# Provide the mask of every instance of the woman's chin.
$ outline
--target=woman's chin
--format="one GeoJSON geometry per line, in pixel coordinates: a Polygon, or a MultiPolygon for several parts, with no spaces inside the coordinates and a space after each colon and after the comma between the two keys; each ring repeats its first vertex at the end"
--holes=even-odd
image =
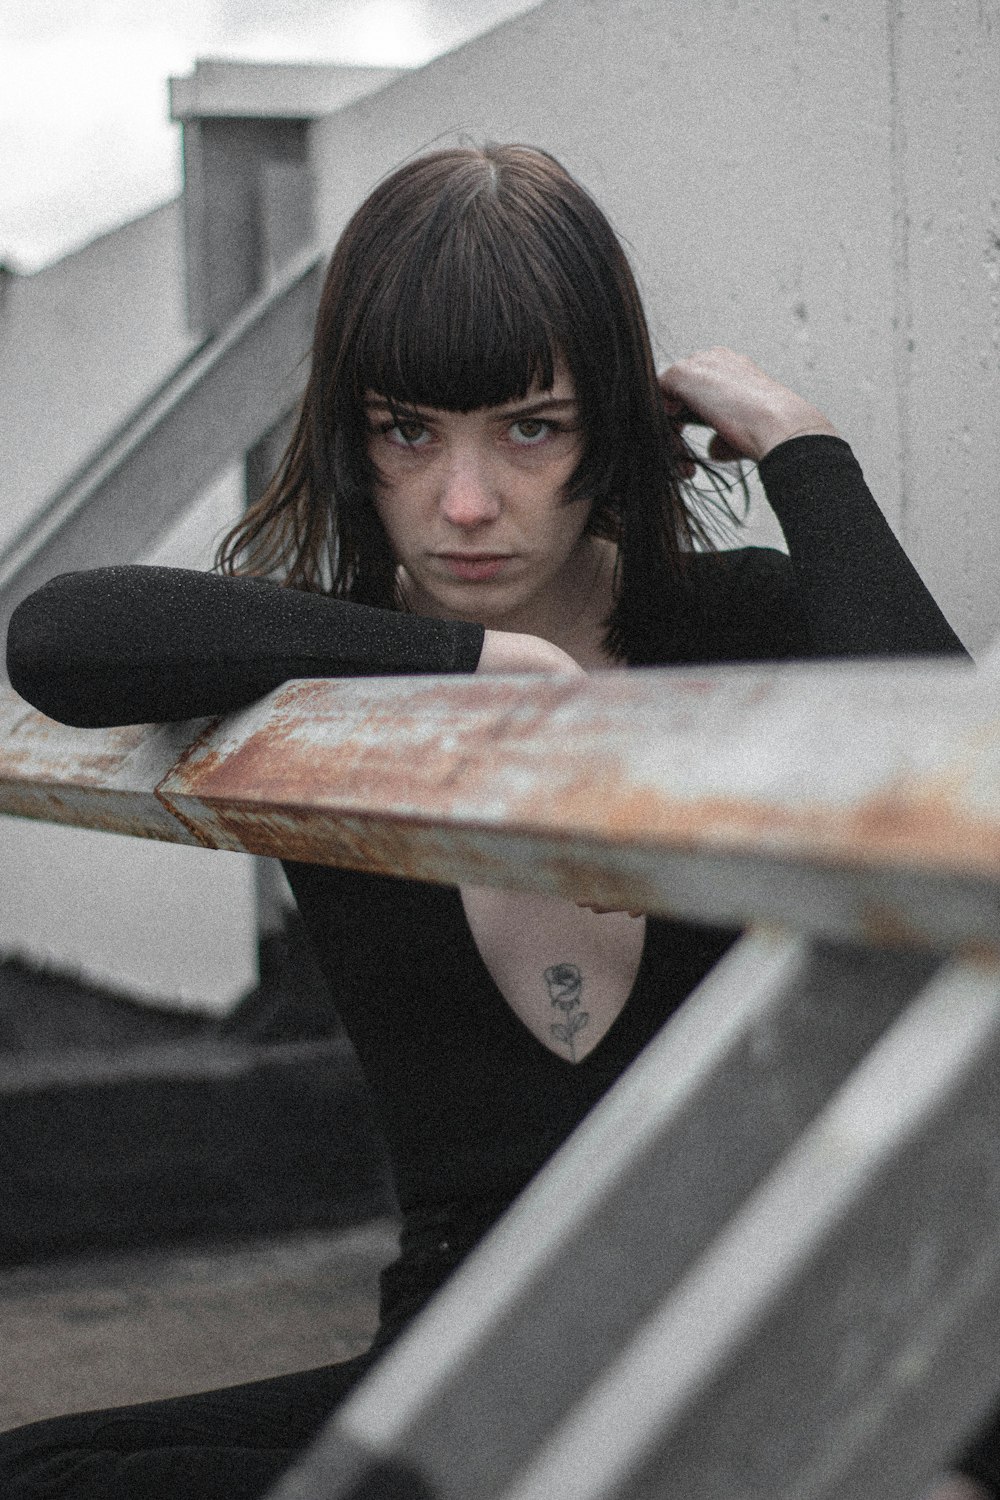
{"type": "Polygon", "coordinates": [[[524,590],[512,585],[499,575],[493,577],[475,578],[452,577],[415,582],[411,579],[409,588],[403,588],[403,596],[409,608],[417,614],[481,624],[489,628],[513,630],[519,628],[510,620],[524,610],[529,601],[524,590]]]}

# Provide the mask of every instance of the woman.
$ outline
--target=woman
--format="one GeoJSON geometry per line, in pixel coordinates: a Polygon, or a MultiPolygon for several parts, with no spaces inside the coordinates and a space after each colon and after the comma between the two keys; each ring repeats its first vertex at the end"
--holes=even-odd
{"type": "MultiPolygon", "coordinates": [[[[657,381],[644,315],[627,261],[601,211],[551,157],[523,146],[440,152],[408,164],[382,183],[358,211],[335,249],[322,297],[308,385],[296,431],[272,486],[223,543],[218,575],[125,567],[57,578],[21,606],[10,627],[9,662],[13,685],[50,715],[83,726],[176,719],[232,711],[291,677],[409,672],[569,672],[643,664],[962,650],[874,505],[848,447],[816,408],[722,348],[678,362],[657,381]],[[764,549],[711,550],[711,514],[683,491],[693,467],[679,434],[689,419],[715,428],[714,454],[756,460],[792,556],[764,549]]],[[[380,1331],[370,1354],[339,1366],[172,1402],[39,1424],[4,1440],[11,1496],[258,1496],[729,945],[736,934],[624,912],[600,913],[552,898],[471,888],[458,890],[289,862],[288,877],[381,1110],[403,1216],[400,1260],[383,1275],[380,1331]],[[587,1003],[561,1007],[566,969],[587,1003]]]]}

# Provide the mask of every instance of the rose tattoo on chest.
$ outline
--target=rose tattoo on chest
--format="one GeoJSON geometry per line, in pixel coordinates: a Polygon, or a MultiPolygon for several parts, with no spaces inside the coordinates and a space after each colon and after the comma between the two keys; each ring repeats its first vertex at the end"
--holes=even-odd
{"type": "Polygon", "coordinates": [[[563,1020],[551,1024],[550,1031],[554,1038],[569,1048],[571,1060],[576,1061],[576,1038],[589,1023],[589,1013],[581,1008],[583,979],[579,969],[574,964],[560,963],[549,967],[543,972],[552,1005],[562,1012],[563,1020]]]}

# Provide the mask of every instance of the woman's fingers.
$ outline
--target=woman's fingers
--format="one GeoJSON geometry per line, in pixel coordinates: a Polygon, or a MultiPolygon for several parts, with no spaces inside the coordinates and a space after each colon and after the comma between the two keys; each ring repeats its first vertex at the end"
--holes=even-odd
{"type": "Polygon", "coordinates": [[[762,370],[746,356],[718,346],[677,361],[661,374],[659,381],[666,410],[677,426],[692,421],[715,429],[709,455],[719,461],[747,458],[757,462],[772,448],[791,437],[812,433],[837,434],[835,429],[818,409],[762,370]]]}
{"type": "Polygon", "coordinates": [[[487,629],[485,633],[479,660],[475,670],[477,675],[515,675],[535,673],[578,676],[585,675],[583,669],[567,652],[545,639],[532,635],[487,629]]]}

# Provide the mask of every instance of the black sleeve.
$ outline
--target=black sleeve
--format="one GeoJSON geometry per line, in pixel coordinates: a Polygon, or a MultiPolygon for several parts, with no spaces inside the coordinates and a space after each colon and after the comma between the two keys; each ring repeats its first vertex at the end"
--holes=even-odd
{"type": "Polygon", "coordinates": [[[120,566],[58,576],[21,603],[11,618],[6,659],[11,683],[22,696],[52,718],[83,727],[166,721],[224,714],[250,703],[290,678],[472,672],[478,662],[484,633],[481,626],[417,617],[285,588],[264,580],[158,567],[120,566]]]}
{"type": "Polygon", "coordinates": [[[771,451],[760,463],[759,472],[767,497],[779,520],[788,545],[798,604],[813,654],[818,656],[901,655],[964,652],[964,647],[928,591],[871,496],[858,463],[846,441],[831,436],[811,435],[788,440],[771,451]]]}
{"type": "Polygon", "coordinates": [[[737,662],[843,657],[964,654],[964,648],[910,562],[878,508],[847,442],[833,436],[807,435],[788,440],[771,451],[759,464],[759,474],[788,544],[788,554],[768,547],[746,547],[691,555],[674,636],[659,660],[696,663],[737,662]]]}

